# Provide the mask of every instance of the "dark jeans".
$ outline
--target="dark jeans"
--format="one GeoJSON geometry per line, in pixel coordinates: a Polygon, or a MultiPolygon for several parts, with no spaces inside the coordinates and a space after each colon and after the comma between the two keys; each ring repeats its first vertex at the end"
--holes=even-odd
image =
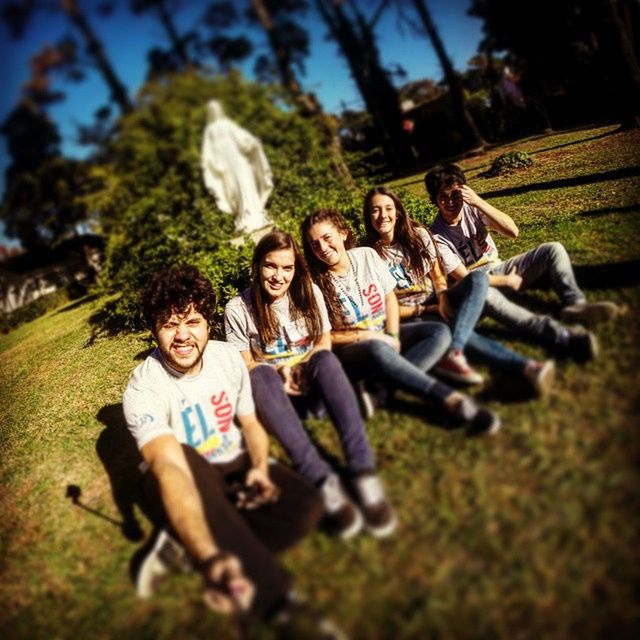
{"type": "MultiPolygon", "coordinates": [[[[245,574],[255,584],[256,592],[252,607],[253,614],[263,618],[281,604],[291,588],[292,578],[278,563],[274,555],[293,545],[316,527],[324,513],[324,507],[316,489],[290,469],[279,463],[269,464],[269,476],[281,490],[279,501],[251,510],[238,510],[229,493],[229,485],[236,480],[243,481],[251,464],[247,453],[230,463],[210,464],[191,447],[182,445],[204,507],[206,519],[215,542],[221,550],[237,556],[241,561],[245,574]]],[[[164,510],[157,481],[150,471],[143,475],[143,490],[157,526],[167,526],[168,519],[164,510]]]]}
{"type": "MultiPolygon", "coordinates": [[[[315,353],[307,363],[306,370],[310,399],[321,400],[338,432],[348,469],[353,474],[374,469],[375,465],[354,391],[339,361],[333,353],[326,349],[315,353]]],[[[252,370],[250,376],[257,413],[268,432],[275,436],[287,452],[296,470],[306,478],[317,485],[333,471],[312,442],[291,399],[285,392],[282,380],[274,367],[267,365],[259,365],[252,370]]]]}
{"type": "Polygon", "coordinates": [[[418,322],[400,325],[400,337],[402,354],[395,351],[389,344],[382,340],[374,339],[336,347],[336,352],[348,376],[353,380],[367,379],[373,376],[380,378],[383,383],[392,388],[398,388],[425,398],[435,398],[442,401],[454,391],[425,372],[438,361],[446,351],[450,343],[450,332],[445,324],[433,322],[418,322]]]}

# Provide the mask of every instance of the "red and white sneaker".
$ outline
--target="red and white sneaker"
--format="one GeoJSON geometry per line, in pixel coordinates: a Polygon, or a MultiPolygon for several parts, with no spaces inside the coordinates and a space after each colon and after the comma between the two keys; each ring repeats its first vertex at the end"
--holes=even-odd
{"type": "Polygon", "coordinates": [[[482,384],[484,380],[482,376],[470,366],[461,350],[455,349],[450,349],[434,367],[433,372],[440,377],[463,384],[470,385],[482,384]]]}

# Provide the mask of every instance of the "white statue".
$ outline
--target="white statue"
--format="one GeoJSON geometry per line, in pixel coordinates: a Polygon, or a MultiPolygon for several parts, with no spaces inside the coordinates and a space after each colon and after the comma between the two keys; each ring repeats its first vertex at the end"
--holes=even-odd
{"type": "Polygon", "coordinates": [[[201,163],[205,185],[210,194],[216,199],[216,204],[221,211],[234,215],[236,231],[240,233],[251,233],[272,223],[266,216],[265,206],[273,186],[271,170],[259,139],[248,132],[226,116],[220,103],[215,100],[209,100],[207,107],[207,124],[203,135],[201,155],[201,163]]]}

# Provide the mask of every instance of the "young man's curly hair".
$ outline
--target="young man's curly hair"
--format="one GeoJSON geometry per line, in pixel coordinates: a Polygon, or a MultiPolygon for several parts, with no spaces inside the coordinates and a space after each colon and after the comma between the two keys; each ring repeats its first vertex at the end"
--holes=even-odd
{"type": "Polygon", "coordinates": [[[197,268],[190,265],[182,264],[159,272],[155,275],[142,292],[141,301],[143,316],[148,327],[153,330],[158,322],[165,323],[173,313],[183,313],[192,304],[196,310],[211,324],[216,308],[216,296],[211,283],[197,268]]]}

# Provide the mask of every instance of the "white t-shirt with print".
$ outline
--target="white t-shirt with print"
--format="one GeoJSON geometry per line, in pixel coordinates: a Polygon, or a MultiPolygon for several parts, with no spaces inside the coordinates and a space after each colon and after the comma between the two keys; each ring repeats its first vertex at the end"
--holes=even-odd
{"type": "Polygon", "coordinates": [[[244,451],[242,435],[233,418],[255,412],[248,371],[238,351],[232,346],[220,341],[209,341],[203,354],[201,371],[194,375],[185,375],[174,370],[166,364],[158,348],[139,365],[133,371],[124,394],[123,405],[127,425],[140,449],[146,444],[159,436],[173,434],[179,442],[192,446],[210,462],[215,463],[231,461],[244,451]]]}
{"type": "MultiPolygon", "coordinates": [[[[255,322],[255,313],[251,299],[250,289],[246,289],[239,295],[230,300],[225,307],[224,318],[226,340],[240,351],[251,350],[260,353],[266,364],[275,365],[285,364],[292,366],[303,359],[314,346],[313,339],[308,333],[304,318],[300,317],[296,322],[292,319],[289,306],[290,302],[288,294],[270,305],[280,325],[277,339],[269,344],[265,344],[260,337],[255,322]]],[[[320,314],[322,333],[332,331],[324,299],[318,287],[313,283],[313,291],[320,314]]]]}
{"type": "MultiPolygon", "coordinates": [[[[383,248],[383,259],[396,282],[396,293],[401,304],[408,306],[416,306],[424,303],[433,296],[434,291],[431,279],[427,276],[421,280],[409,269],[408,259],[400,245],[397,243],[383,248]]],[[[434,243],[426,229],[418,227],[417,232],[426,250],[425,269],[427,273],[433,269],[437,259],[437,255],[434,243]]]]}
{"type": "Polygon", "coordinates": [[[439,213],[430,227],[435,237],[447,275],[462,263],[470,270],[476,269],[489,270],[499,264],[498,250],[487,228],[491,221],[475,207],[464,203],[460,223],[456,225],[448,225],[439,213]]]}
{"type": "Polygon", "coordinates": [[[395,288],[396,282],[382,259],[374,249],[367,247],[359,247],[347,251],[350,267],[346,275],[342,276],[331,274],[334,287],[342,308],[344,326],[348,328],[366,329],[373,331],[384,331],[386,317],[385,296],[395,288]]]}

